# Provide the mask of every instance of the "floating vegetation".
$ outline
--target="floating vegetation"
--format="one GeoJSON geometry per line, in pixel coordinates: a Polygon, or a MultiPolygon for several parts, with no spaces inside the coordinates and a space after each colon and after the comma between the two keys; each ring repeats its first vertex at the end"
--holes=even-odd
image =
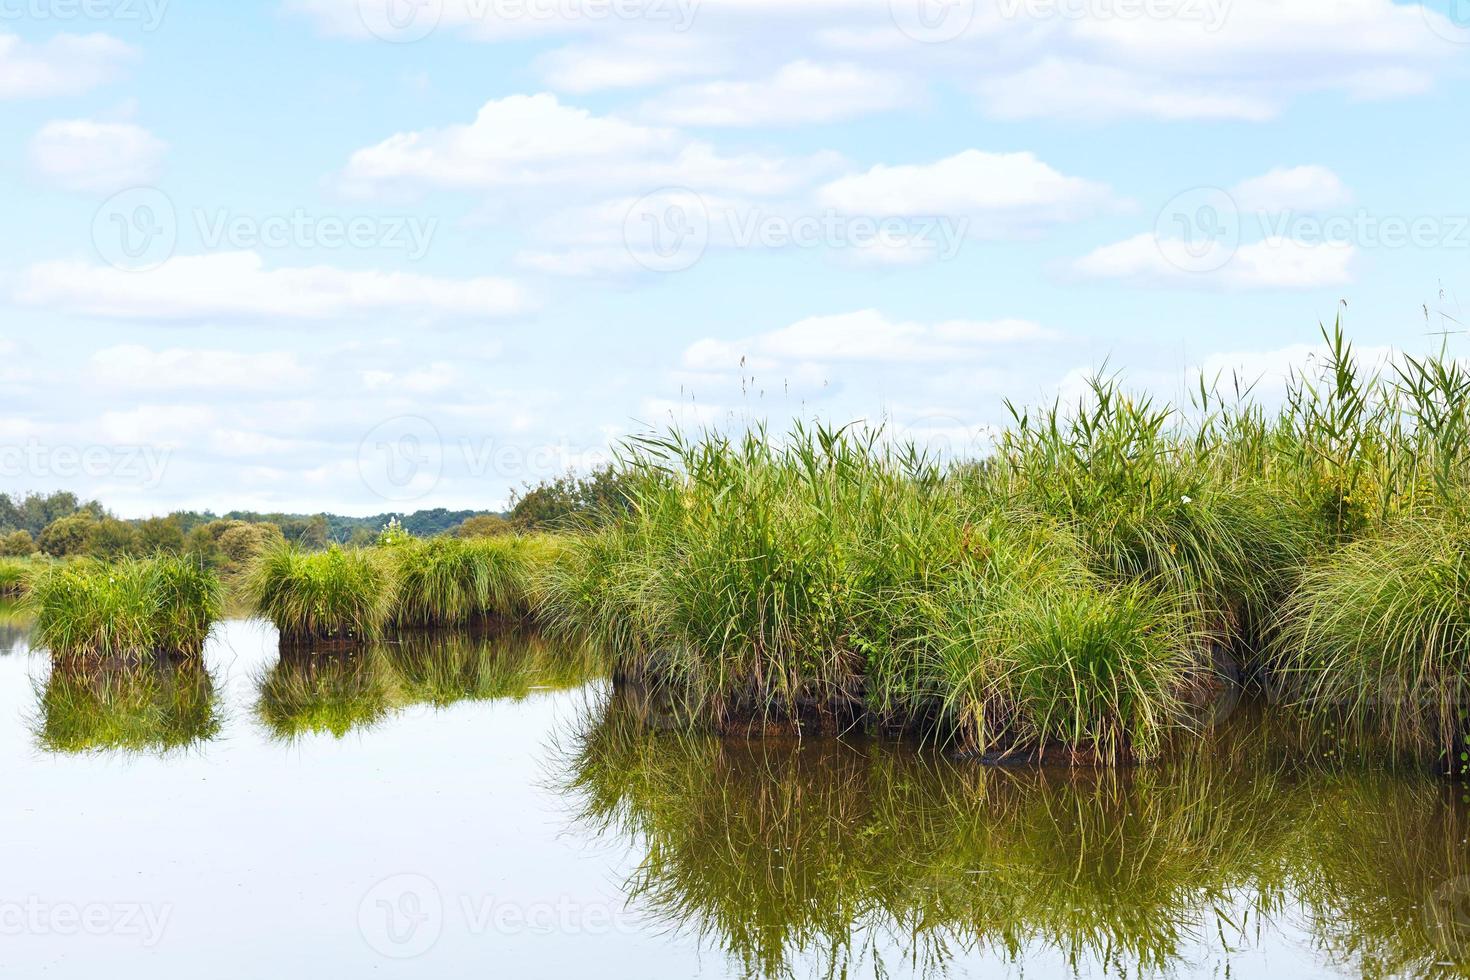
{"type": "Polygon", "coordinates": [[[35,727],[36,738],[44,750],[61,753],[108,751],[157,754],[187,749],[212,739],[220,731],[222,710],[212,677],[198,657],[152,656],[143,659],[112,656],[97,658],[55,660],[39,691],[40,714],[35,727]]]}
{"type": "Polygon", "coordinates": [[[223,612],[223,591],[217,575],[185,557],[164,556],[148,559],[126,559],[110,562],[82,559],[46,567],[33,580],[26,607],[34,613],[36,643],[58,657],[135,656],[153,653],[199,655],[211,628],[223,612]]]}

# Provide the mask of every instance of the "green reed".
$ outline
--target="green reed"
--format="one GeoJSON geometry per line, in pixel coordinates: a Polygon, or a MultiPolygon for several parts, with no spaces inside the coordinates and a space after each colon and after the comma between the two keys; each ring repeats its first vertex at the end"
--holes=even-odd
{"type": "Polygon", "coordinates": [[[36,644],[59,656],[103,656],[159,653],[200,654],[211,627],[223,612],[223,590],[216,574],[186,557],[164,556],[148,559],[127,559],[111,562],[80,560],[47,567],[35,576],[25,603],[35,616],[36,644]]]}
{"type": "Polygon", "coordinates": [[[397,584],[392,564],[379,549],[349,549],[334,545],[321,552],[307,552],[285,542],[265,549],[246,572],[245,590],[256,611],[275,625],[284,644],[297,645],[315,642],[347,641],[356,642],[376,637],[385,630],[397,602],[397,584]]]}

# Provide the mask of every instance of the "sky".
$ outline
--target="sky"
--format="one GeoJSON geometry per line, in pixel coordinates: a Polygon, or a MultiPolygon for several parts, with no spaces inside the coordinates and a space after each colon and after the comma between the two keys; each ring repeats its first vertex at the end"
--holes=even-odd
{"type": "Polygon", "coordinates": [[[1364,351],[1456,349],[1470,290],[1470,135],[1463,98],[1470,64],[1470,0],[1424,5],[1376,0],[82,0],[0,0],[0,431],[0,492],[71,490],[130,517],[190,508],[368,514],[436,507],[500,509],[527,482],[600,463],[628,436],[651,429],[862,422],[949,454],[981,454],[1008,407],[1076,397],[1090,372],[1107,371],[1163,399],[1180,400],[1199,378],[1247,378],[1267,401],[1319,348],[1319,324],[1339,318],[1364,351]]]}

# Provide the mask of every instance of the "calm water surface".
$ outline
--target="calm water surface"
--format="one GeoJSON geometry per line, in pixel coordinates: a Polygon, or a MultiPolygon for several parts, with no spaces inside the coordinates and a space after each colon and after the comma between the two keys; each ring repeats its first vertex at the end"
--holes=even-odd
{"type": "Polygon", "coordinates": [[[194,978],[325,977],[1159,976],[1240,978],[1470,975],[1470,811],[1459,789],[1413,773],[1375,771],[1328,759],[1306,767],[1245,711],[1209,743],[1167,765],[1123,774],[1005,773],[876,743],[721,742],[666,731],[657,708],[629,694],[614,696],[595,664],[528,635],[424,640],[352,657],[279,658],[269,627],[240,620],[218,627],[202,664],[55,666],[28,646],[24,624],[0,609],[0,749],[6,801],[0,821],[0,973],[6,976],[194,978]]]}

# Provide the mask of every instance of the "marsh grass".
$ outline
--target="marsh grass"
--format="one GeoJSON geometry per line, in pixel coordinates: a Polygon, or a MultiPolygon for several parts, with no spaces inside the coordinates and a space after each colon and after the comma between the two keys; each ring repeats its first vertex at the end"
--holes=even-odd
{"type": "Polygon", "coordinates": [[[332,546],[321,552],[307,552],[286,543],[268,549],[257,557],[245,575],[245,595],[255,611],[275,624],[286,647],[322,645],[356,646],[402,630],[451,628],[528,619],[540,604],[544,569],[563,550],[560,540],[550,535],[505,536],[473,539],[447,538],[415,539],[402,534],[379,546],[363,548],[332,546]]]}
{"type": "Polygon", "coordinates": [[[411,539],[386,549],[396,578],[397,600],[390,618],[397,627],[461,626],[492,619],[525,619],[537,604],[536,586],[541,567],[553,558],[558,548],[553,537],[504,535],[490,538],[455,538],[411,539]]]}
{"type": "Polygon", "coordinates": [[[386,628],[399,598],[393,565],[380,549],[349,549],[334,545],[321,552],[306,552],[286,542],[265,549],[252,564],[245,577],[246,594],[255,609],[278,628],[282,645],[295,646],[335,642],[354,643],[377,638],[386,628]]]}
{"type": "Polygon", "coordinates": [[[1450,772],[1470,772],[1470,564],[1466,561],[1470,527],[1458,520],[1418,517],[1400,521],[1341,548],[1305,572],[1300,588],[1283,611],[1276,643],[1280,700],[1323,715],[1329,723],[1382,734],[1396,751],[1439,759],[1450,772]]]}
{"type": "Polygon", "coordinates": [[[181,751],[216,737],[222,725],[222,706],[211,676],[199,658],[164,656],[143,658],[117,657],[56,660],[38,692],[40,712],[34,728],[39,745],[47,751],[65,753],[112,751],[155,754],[181,751]]]}
{"type": "Polygon", "coordinates": [[[561,636],[591,635],[619,653],[618,674],[625,679],[671,684],[718,731],[747,731],[777,725],[814,725],[833,732],[857,724],[927,728],[939,738],[982,751],[1031,738],[1061,742],[1111,761],[1150,755],[1179,716],[1174,704],[1198,652],[1190,624],[1138,584],[1103,577],[1072,529],[1045,515],[1006,511],[916,452],[884,444],[880,432],[799,427],[778,443],[757,430],[736,441],[713,435],[692,442],[675,435],[640,442],[630,463],[639,476],[629,481],[632,515],[610,531],[576,540],[548,573],[543,620],[561,636]]]}
{"type": "Polygon", "coordinates": [[[148,559],[125,559],[107,563],[86,559],[47,567],[35,576],[25,606],[34,613],[36,643],[58,656],[135,656],[149,653],[199,655],[213,623],[223,612],[223,591],[217,576],[185,557],[164,556],[148,559]]]}
{"type": "Polygon", "coordinates": [[[29,590],[30,584],[41,566],[29,559],[17,558],[0,558],[0,599],[22,599],[29,590]]]}
{"type": "Polygon", "coordinates": [[[1269,412],[1253,399],[1252,380],[1234,378],[1233,395],[1203,376],[1184,409],[1130,393],[1115,377],[1095,377],[1076,404],[1011,410],[1012,423],[987,459],[941,463],[874,430],[801,425],[778,437],[756,424],[739,435],[670,433],[631,441],[623,459],[629,514],[600,533],[576,537],[545,575],[538,618],[561,637],[589,637],[617,652],[614,677],[673,688],[690,714],[720,732],[873,728],[919,731],[980,754],[1023,752],[1105,764],[1149,759],[1208,718],[1210,692],[1242,684],[1280,694],[1310,717],[1346,716],[1346,729],[1380,726],[1404,752],[1470,766],[1470,653],[1461,634],[1470,626],[1470,589],[1459,556],[1470,534],[1470,370],[1446,353],[1364,364],[1338,325],[1323,329],[1321,350],[1288,381],[1281,408],[1269,412]]]}

